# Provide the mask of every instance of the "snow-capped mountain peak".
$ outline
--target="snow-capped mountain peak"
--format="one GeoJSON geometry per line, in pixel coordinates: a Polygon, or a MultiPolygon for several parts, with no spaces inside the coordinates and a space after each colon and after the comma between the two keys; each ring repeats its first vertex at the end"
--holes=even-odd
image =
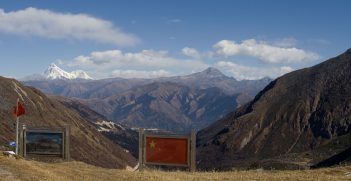
{"type": "Polygon", "coordinates": [[[87,73],[81,70],[77,70],[70,73],[65,71],[56,65],[57,64],[52,63],[44,73],[45,78],[48,79],[52,79],[50,80],[57,79],[71,80],[74,79],[92,79],[87,73]]]}
{"type": "Polygon", "coordinates": [[[82,70],[77,70],[70,73],[73,74],[76,78],[83,79],[92,79],[87,73],[82,70]]]}
{"type": "Polygon", "coordinates": [[[73,79],[73,76],[69,73],[63,70],[56,65],[57,64],[52,63],[47,69],[44,73],[44,76],[48,79],[73,79]]]}

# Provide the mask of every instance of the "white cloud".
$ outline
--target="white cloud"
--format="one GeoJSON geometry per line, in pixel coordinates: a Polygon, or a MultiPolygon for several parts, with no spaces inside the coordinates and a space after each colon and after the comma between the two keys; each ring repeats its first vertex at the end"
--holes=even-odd
{"type": "MultiPolygon", "coordinates": [[[[84,69],[88,69],[100,72],[106,72],[104,77],[108,76],[108,72],[111,72],[115,70],[115,74],[125,75],[133,73],[146,73],[141,71],[152,71],[165,70],[180,73],[184,73],[198,71],[203,70],[209,66],[203,62],[198,60],[184,59],[178,59],[170,56],[167,51],[142,50],[142,51],[133,53],[129,52],[125,53],[120,50],[109,50],[107,51],[98,51],[92,52],[88,55],[81,55],[74,58],[73,62],[68,62],[67,65],[78,67],[84,69]],[[117,70],[135,70],[140,72],[122,72],[117,70]]],[[[166,77],[166,74],[161,75],[166,77]]],[[[160,73],[166,73],[164,72],[157,72],[160,73]]]]}
{"type": "Polygon", "coordinates": [[[183,54],[190,57],[195,58],[197,59],[201,57],[201,54],[194,48],[184,47],[182,50],[182,54],[183,54]]]}
{"type": "Polygon", "coordinates": [[[115,70],[113,71],[112,72],[112,77],[116,77],[131,78],[153,78],[164,77],[168,77],[172,75],[170,72],[163,70],[148,71],[136,70],[115,70]]]}
{"type": "Polygon", "coordinates": [[[74,65],[100,66],[101,67],[107,66],[108,67],[114,66],[115,67],[126,67],[126,66],[130,67],[157,68],[174,67],[174,66],[186,68],[187,67],[204,67],[206,66],[203,62],[195,60],[182,60],[174,58],[169,56],[167,51],[142,50],[141,52],[131,53],[132,52],[124,53],[120,50],[110,50],[106,51],[99,51],[101,52],[96,51],[87,56],[82,55],[75,58],[74,65]]]}
{"type": "Polygon", "coordinates": [[[268,77],[275,78],[282,75],[287,73],[293,71],[294,69],[288,66],[276,67],[263,68],[261,67],[252,67],[236,64],[232,62],[222,61],[218,62],[214,65],[216,67],[228,75],[232,76],[238,80],[244,80],[242,79],[253,80],[260,79],[264,77],[268,77]]]}
{"type": "Polygon", "coordinates": [[[35,36],[53,39],[66,39],[87,40],[124,46],[129,46],[134,45],[140,41],[136,36],[122,31],[117,27],[112,24],[112,22],[97,18],[84,14],[75,14],[54,12],[49,10],[38,9],[29,7],[25,9],[11,12],[6,12],[0,8],[0,32],[28,36],[35,36]]]}
{"type": "Polygon", "coordinates": [[[258,42],[254,39],[249,39],[241,42],[242,43],[237,43],[233,41],[226,40],[222,40],[217,43],[213,46],[216,50],[217,55],[226,56],[224,57],[239,55],[249,56],[257,58],[266,63],[295,63],[312,60],[315,60],[319,58],[319,55],[315,53],[305,51],[301,49],[293,48],[287,48],[270,45],[264,42],[258,42]]]}

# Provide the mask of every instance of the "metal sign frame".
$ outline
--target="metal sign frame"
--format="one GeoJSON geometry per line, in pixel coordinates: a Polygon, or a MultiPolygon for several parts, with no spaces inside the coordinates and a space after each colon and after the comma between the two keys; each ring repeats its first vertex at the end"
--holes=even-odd
{"type": "Polygon", "coordinates": [[[173,166],[184,167],[188,167],[191,172],[194,172],[196,168],[196,162],[195,164],[196,158],[196,134],[194,130],[191,131],[191,134],[167,134],[149,133],[145,133],[145,129],[141,128],[139,130],[139,171],[142,171],[145,166],[148,165],[158,165],[173,166]],[[149,138],[175,138],[186,139],[187,141],[187,164],[171,164],[167,163],[147,162],[146,159],[146,140],[147,136],[149,138]]]}
{"type": "Polygon", "coordinates": [[[70,138],[70,128],[69,126],[63,127],[57,127],[53,128],[45,127],[30,127],[28,128],[24,125],[23,125],[20,132],[20,155],[27,158],[31,156],[54,157],[61,158],[66,160],[70,160],[70,155],[69,148],[70,142],[69,144],[70,138]],[[27,133],[53,133],[53,134],[57,133],[62,134],[62,152],[61,154],[49,153],[27,153],[26,146],[27,139],[26,138],[27,133]]]}

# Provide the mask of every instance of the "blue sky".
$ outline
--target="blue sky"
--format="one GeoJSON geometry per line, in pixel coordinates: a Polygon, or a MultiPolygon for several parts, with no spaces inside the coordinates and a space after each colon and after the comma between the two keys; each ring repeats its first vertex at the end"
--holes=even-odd
{"type": "Polygon", "coordinates": [[[288,72],[305,67],[311,66],[343,52],[351,46],[350,1],[243,1],[187,1],[183,0],[171,1],[129,1],[72,1],[0,1],[0,75],[18,78],[35,73],[42,73],[52,61],[67,71],[82,69],[94,78],[119,77],[152,77],[178,75],[186,74],[202,70],[210,66],[216,67],[228,75],[240,79],[257,79],[265,76],[276,77],[288,72]]]}

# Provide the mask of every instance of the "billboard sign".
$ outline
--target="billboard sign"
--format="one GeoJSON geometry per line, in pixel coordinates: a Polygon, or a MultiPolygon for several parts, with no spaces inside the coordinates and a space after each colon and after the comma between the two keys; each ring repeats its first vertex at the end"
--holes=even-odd
{"type": "Polygon", "coordinates": [[[20,154],[24,157],[55,157],[64,159],[69,160],[70,156],[69,149],[69,137],[70,135],[69,130],[69,126],[63,127],[52,128],[30,127],[23,126],[20,136],[20,154]]]}
{"type": "Polygon", "coordinates": [[[30,131],[26,131],[26,133],[25,138],[26,138],[25,142],[26,154],[32,154],[53,155],[62,156],[64,151],[63,150],[63,138],[63,132],[46,132],[30,131]]]}
{"type": "Polygon", "coordinates": [[[190,135],[165,134],[161,134],[145,133],[143,129],[139,129],[139,166],[142,171],[142,167],[146,165],[158,165],[177,166],[188,167],[191,171],[195,170],[195,134],[194,130],[190,135]]]}

